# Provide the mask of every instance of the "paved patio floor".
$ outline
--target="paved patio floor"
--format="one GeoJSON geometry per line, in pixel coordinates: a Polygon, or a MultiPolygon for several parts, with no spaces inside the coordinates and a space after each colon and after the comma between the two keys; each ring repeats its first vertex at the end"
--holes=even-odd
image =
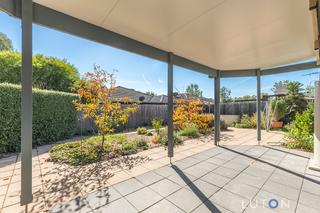
{"type": "MultiPolygon", "coordinates": [[[[86,177],[90,169],[73,171],[74,175],[66,180],[65,175],[72,174],[61,167],[58,174],[53,169],[54,165],[47,165],[41,161],[48,155],[39,151],[34,155],[39,159],[40,168],[47,166],[54,172],[50,175],[42,171],[40,178],[41,188],[35,196],[39,199],[31,205],[31,211],[38,212],[44,211],[57,212],[194,212],[302,212],[310,213],[320,211],[320,173],[311,171],[306,168],[311,154],[305,152],[285,149],[277,146],[268,146],[282,140],[283,134],[276,132],[263,132],[263,140],[259,146],[255,138],[255,131],[247,129],[231,129],[231,131],[224,132],[220,147],[215,147],[210,137],[199,140],[189,140],[186,144],[175,149],[176,153],[171,165],[166,156],[166,152],[162,147],[140,153],[128,161],[135,162],[130,166],[124,165],[121,169],[117,167],[112,170],[109,165],[108,176],[103,172],[106,167],[102,167],[95,176],[86,177]],[[148,160],[141,159],[148,156],[148,160]],[[140,160],[136,164],[138,156],[140,160]],[[80,185],[75,184],[78,180],[80,185]],[[55,201],[50,203],[50,199],[55,201]]],[[[8,206],[11,197],[10,188],[16,182],[12,182],[12,176],[5,195],[2,212],[18,212],[23,211],[16,202],[8,206]]],[[[17,160],[12,167],[19,165],[17,160]]]]}

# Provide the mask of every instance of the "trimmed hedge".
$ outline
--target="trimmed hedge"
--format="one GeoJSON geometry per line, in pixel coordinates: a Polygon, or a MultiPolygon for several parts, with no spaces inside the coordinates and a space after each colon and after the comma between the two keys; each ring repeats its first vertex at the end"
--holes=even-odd
{"type": "MultiPolygon", "coordinates": [[[[64,59],[62,60],[55,57],[50,57],[39,54],[33,56],[33,60],[32,62],[33,68],[32,72],[33,76],[32,82],[34,87],[42,89],[70,92],[70,88],[74,86],[79,78],[79,74],[77,70],[74,66],[64,59]]],[[[17,52],[9,51],[0,51],[0,83],[4,83],[21,84],[21,64],[22,62],[21,53],[17,52]]]]}
{"type": "MultiPolygon", "coordinates": [[[[76,126],[77,112],[72,102],[73,100],[78,98],[77,94],[37,89],[33,89],[33,146],[51,143],[60,140],[68,138],[74,134],[76,126]]],[[[21,121],[20,117],[21,101],[21,86],[10,84],[0,84],[0,153],[15,152],[20,151],[20,139],[21,121]]]]}

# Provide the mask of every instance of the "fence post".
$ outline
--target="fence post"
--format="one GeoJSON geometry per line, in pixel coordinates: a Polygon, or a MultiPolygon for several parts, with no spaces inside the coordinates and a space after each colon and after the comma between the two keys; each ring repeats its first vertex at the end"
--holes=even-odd
{"type": "Polygon", "coordinates": [[[20,201],[21,205],[26,205],[26,211],[27,209],[27,204],[32,202],[32,19],[33,15],[32,0],[22,0],[21,3],[22,30],[22,61],[21,84],[22,88],[21,99],[21,194],[20,201]]]}
{"type": "Polygon", "coordinates": [[[170,51],[170,53],[168,53],[168,122],[167,120],[168,126],[168,157],[173,157],[173,136],[174,132],[173,127],[173,55],[170,51]]]}

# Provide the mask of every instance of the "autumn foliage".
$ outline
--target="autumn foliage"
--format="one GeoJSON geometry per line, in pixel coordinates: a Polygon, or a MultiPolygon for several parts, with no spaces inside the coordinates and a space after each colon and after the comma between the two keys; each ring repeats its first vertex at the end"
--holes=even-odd
{"type": "Polygon", "coordinates": [[[115,72],[109,73],[98,66],[94,66],[94,73],[88,72],[86,73],[83,79],[79,80],[78,87],[74,89],[79,95],[81,99],[74,101],[77,110],[83,113],[84,118],[91,118],[94,122],[100,135],[102,136],[102,147],[104,142],[104,137],[105,135],[113,133],[116,127],[126,123],[131,113],[135,112],[137,108],[137,103],[129,104],[129,98],[116,99],[112,96],[116,90],[115,83],[115,72]]]}
{"type": "Polygon", "coordinates": [[[203,102],[197,100],[187,99],[178,99],[176,102],[177,105],[174,111],[173,121],[174,121],[175,126],[177,129],[181,129],[189,125],[196,125],[200,131],[206,131],[209,127],[209,123],[211,123],[213,119],[212,116],[210,116],[202,114],[203,109],[202,104],[203,106],[203,102]]]}

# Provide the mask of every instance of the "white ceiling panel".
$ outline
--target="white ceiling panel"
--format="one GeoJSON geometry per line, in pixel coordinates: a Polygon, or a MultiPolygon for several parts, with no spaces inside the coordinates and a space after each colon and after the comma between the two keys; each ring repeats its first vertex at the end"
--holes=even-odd
{"type": "Polygon", "coordinates": [[[311,58],[315,56],[313,48],[313,37],[312,14],[308,9],[309,0],[93,0],[89,1],[81,0],[36,0],[35,2],[118,33],[189,59],[208,66],[222,70],[273,67],[311,58]]]}
{"type": "Polygon", "coordinates": [[[100,25],[106,18],[116,4],[118,0],[32,0],[35,2],[64,13],[80,19],[96,25],[100,25]]]}

